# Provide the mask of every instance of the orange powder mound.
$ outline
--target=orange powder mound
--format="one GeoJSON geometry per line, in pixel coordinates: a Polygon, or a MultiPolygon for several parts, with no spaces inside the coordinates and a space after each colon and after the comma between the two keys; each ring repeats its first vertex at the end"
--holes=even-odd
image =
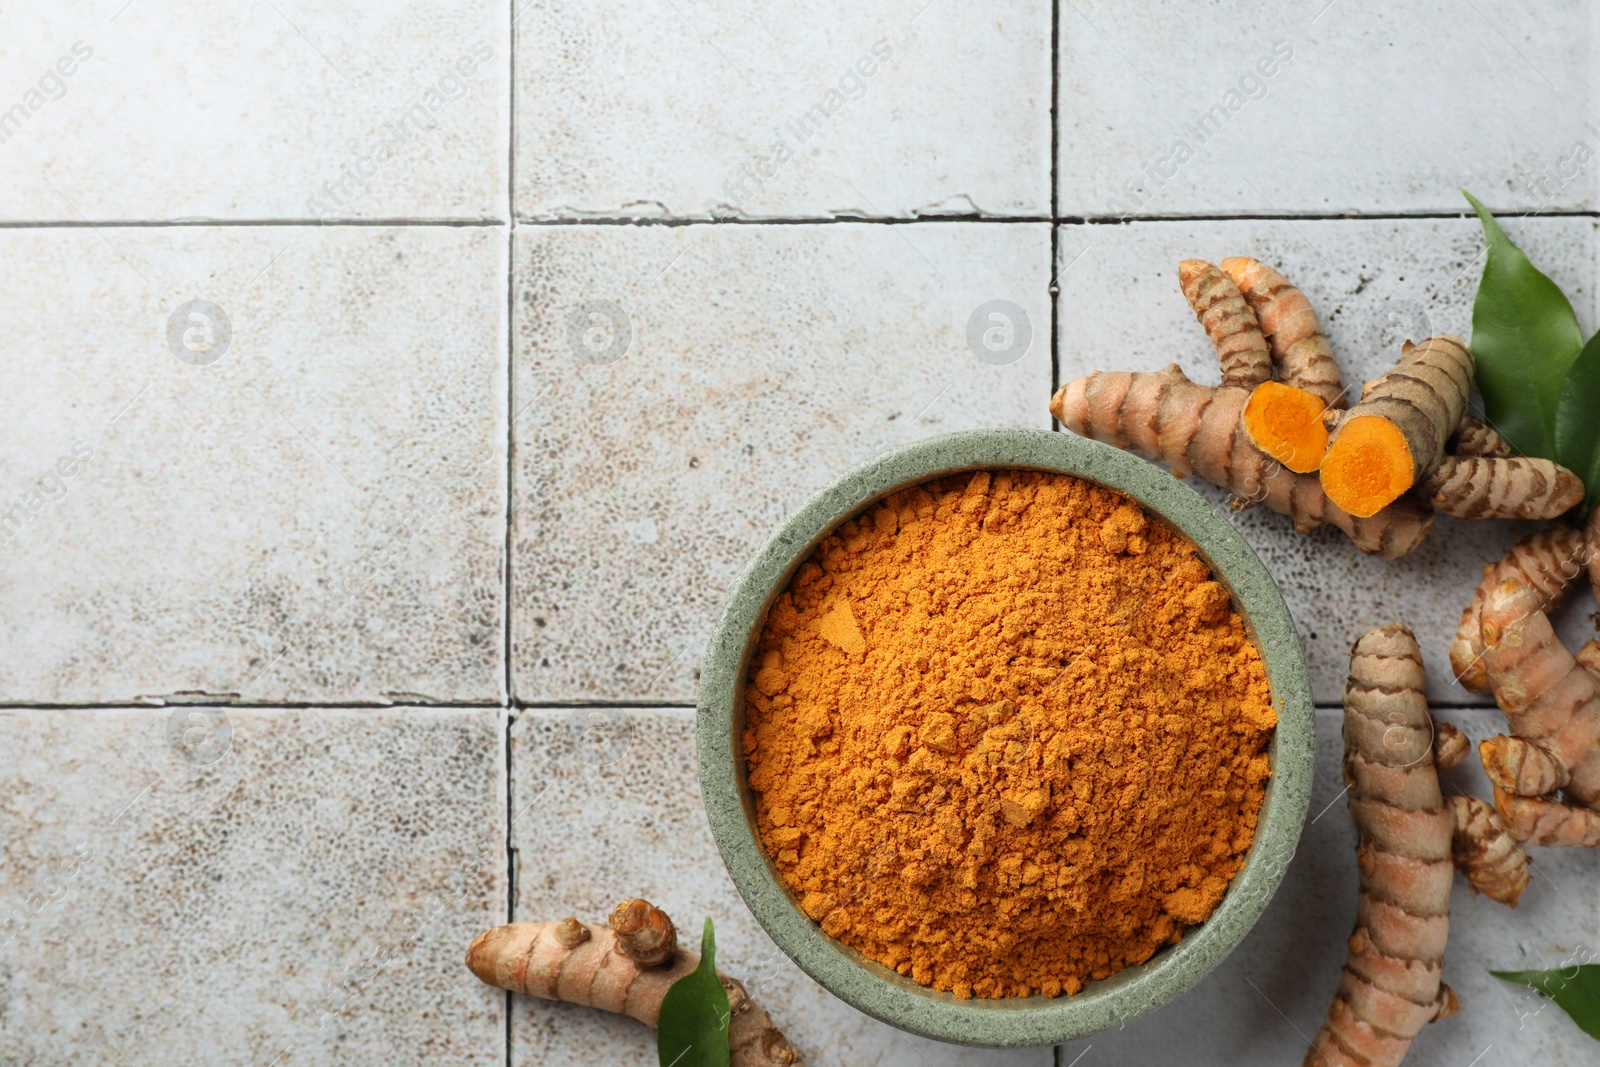
{"type": "Polygon", "coordinates": [[[1115,492],[1063,475],[999,470],[929,482],[891,496],[825,538],[769,611],[747,687],[744,749],[763,842],[787,887],[828,934],[920,983],[967,998],[1070,993],[1147,958],[1211,914],[1245,860],[1270,771],[1266,750],[1276,719],[1258,650],[1194,546],[1115,492]]]}

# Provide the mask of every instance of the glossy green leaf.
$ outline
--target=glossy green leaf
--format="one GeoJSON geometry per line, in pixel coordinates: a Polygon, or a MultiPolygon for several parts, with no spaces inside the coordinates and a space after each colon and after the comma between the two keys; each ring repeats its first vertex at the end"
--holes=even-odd
{"type": "Polygon", "coordinates": [[[1489,971],[1496,977],[1531,987],[1547,995],[1590,1036],[1600,1040],[1600,964],[1590,963],[1548,970],[1522,971],[1489,971]]]}
{"type": "Polygon", "coordinates": [[[663,998],[658,1023],[658,1058],[660,1067],[727,1067],[730,1061],[728,1032],[730,1013],[728,995],[715,971],[715,944],[712,920],[708,916],[703,932],[700,962],[695,969],[674,983],[663,998]]]}
{"type": "Polygon", "coordinates": [[[1476,381],[1483,398],[1486,419],[1519,453],[1555,459],[1555,416],[1562,388],[1569,368],[1583,347],[1583,338],[1570,301],[1550,278],[1540,272],[1506,235],[1482,204],[1466,193],[1486,232],[1487,257],[1473,307],[1471,348],[1476,359],[1476,381]]]}
{"type": "Polygon", "coordinates": [[[1559,397],[1555,422],[1556,459],[1579,475],[1586,487],[1585,510],[1600,500],[1600,333],[1596,333],[1585,346],[1568,371],[1559,397]]]}

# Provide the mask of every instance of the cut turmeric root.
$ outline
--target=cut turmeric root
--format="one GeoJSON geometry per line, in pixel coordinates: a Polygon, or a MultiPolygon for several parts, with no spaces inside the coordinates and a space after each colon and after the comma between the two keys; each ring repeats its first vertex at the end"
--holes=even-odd
{"type": "Polygon", "coordinates": [[[1308,298],[1275,270],[1251,258],[1228,258],[1218,267],[1197,258],[1180,263],[1181,289],[1215,348],[1223,374],[1217,388],[1194,383],[1174,364],[1155,372],[1099,372],[1065,383],[1052,398],[1050,409],[1069,430],[1164,463],[1180,478],[1193,473],[1229,491],[1235,509],[1260,504],[1290,517],[1299,533],[1334,524],[1364,551],[1395,559],[1421,545],[1437,512],[1464,518],[1554,518],[1571,508],[1584,493],[1578,476],[1549,460],[1516,457],[1495,430],[1464,415],[1474,367],[1471,353],[1455,338],[1436,337],[1403,346],[1399,364],[1363,389],[1362,400],[1346,412],[1340,373],[1308,298]]]}
{"type": "Polygon", "coordinates": [[[1337,363],[1308,298],[1272,267],[1246,256],[1221,260],[1220,268],[1237,287],[1253,309],[1268,340],[1279,380],[1286,385],[1313,393],[1329,408],[1340,408],[1344,405],[1342,380],[1337,363]]]}
{"type": "Polygon", "coordinates": [[[1298,473],[1311,473],[1320,467],[1328,446],[1329,434],[1323,417],[1328,408],[1320,397],[1306,390],[1275,381],[1266,381],[1255,387],[1244,409],[1244,427],[1253,444],[1291,471],[1298,473]]]}
{"type": "MultiPolygon", "coordinates": [[[[624,900],[612,912],[609,927],[590,927],[572,918],[546,923],[515,923],[491,929],[472,941],[466,965],[484,983],[518,993],[594,1007],[626,1015],[654,1028],[667,990],[700,963],[698,954],[678,948],[675,928],[666,914],[645,900],[624,900]]],[[[730,999],[729,1043],[731,1067],[805,1067],[799,1053],[735,979],[719,975],[730,999]]]]}
{"type": "Polygon", "coordinates": [[[1175,363],[1158,372],[1098,372],[1065,384],[1051,401],[1050,410],[1063,425],[1077,434],[1137,452],[1168,467],[1180,477],[1196,474],[1247,504],[1260,503],[1290,518],[1302,534],[1326,524],[1338,527],[1362,550],[1389,559],[1407,554],[1423,542],[1433,521],[1432,513],[1408,498],[1362,520],[1338,509],[1327,498],[1315,475],[1294,473],[1276,464],[1242,433],[1242,411],[1250,395],[1242,390],[1203,386],[1190,381],[1175,363]]]}
{"type": "Polygon", "coordinates": [[[1321,464],[1321,482],[1333,503],[1360,518],[1375,514],[1436,469],[1465,412],[1474,368],[1473,358],[1463,342],[1451,337],[1433,337],[1415,345],[1406,343],[1400,361],[1368,390],[1362,400],[1339,422],[1321,464]]]}
{"type": "Polygon", "coordinates": [[[1320,480],[1333,499],[1353,514],[1367,516],[1375,513],[1410,489],[1416,478],[1416,467],[1404,435],[1386,418],[1368,415],[1355,415],[1342,422],[1330,448],[1322,458],[1320,480]]]}

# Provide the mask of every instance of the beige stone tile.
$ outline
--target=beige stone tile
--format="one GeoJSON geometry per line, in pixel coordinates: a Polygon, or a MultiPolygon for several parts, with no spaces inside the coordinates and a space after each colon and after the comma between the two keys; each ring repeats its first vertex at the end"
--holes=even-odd
{"type": "Polygon", "coordinates": [[[116,703],[189,691],[231,695],[247,702],[497,701],[502,696],[506,241],[491,228],[182,228],[0,230],[9,297],[1,314],[7,340],[0,362],[8,384],[0,403],[0,698],[11,703],[116,703]],[[195,299],[210,301],[209,319],[189,318],[195,299]]]}
{"type": "Polygon", "coordinates": [[[232,710],[191,708],[0,712],[0,896],[4,909],[0,939],[0,1063],[98,1062],[177,1067],[205,1064],[499,1064],[504,1058],[504,1000],[467,973],[461,960],[472,937],[506,917],[504,712],[493,710],[392,709],[232,710]]]}
{"type": "Polygon", "coordinates": [[[1049,426],[1048,231],[1043,224],[939,223],[912,226],[851,223],[785,226],[559,226],[519,230],[515,386],[514,671],[519,700],[689,700],[704,640],[736,569],[779,520],[828,478],[896,443],[947,431],[991,425],[1049,426]],[[969,348],[969,322],[1003,331],[979,313],[994,300],[1010,301],[1022,319],[996,366],[969,348]]]}
{"type": "MultiPolygon", "coordinates": [[[[1219,379],[1215,356],[1177,287],[1176,272],[1180,259],[1253,255],[1275,264],[1312,299],[1349,383],[1374,378],[1397,358],[1399,340],[1436,333],[1471,334],[1471,304],[1481,270],[1482,231],[1476,220],[1402,220],[1163,222],[1062,227],[1060,245],[1060,372],[1063,382],[1098,369],[1152,370],[1174,360],[1195,380],[1213,384],[1219,379]]],[[[1237,514],[1224,507],[1225,495],[1196,479],[1191,483],[1230,516],[1276,578],[1302,630],[1318,703],[1337,703],[1347,671],[1348,651],[1358,634],[1393,619],[1415,630],[1427,661],[1432,699],[1466,704],[1486,702],[1453,683],[1447,647],[1483,565],[1498,557],[1533,524],[1497,521],[1468,522],[1440,517],[1424,546],[1407,558],[1388,562],[1362,554],[1330,526],[1306,538],[1295,534],[1286,519],[1259,508],[1237,514]]],[[[1596,248],[1594,221],[1585,218],[1536,218],[1508,224],[1508,231],[1571,297],[1586,328],[1595,324],[1596,248]]],[[[1593,631],[1586,617],[1594,603],[1577,596],[1562,618],[1573,647],[1593,631]]]]}
{"type": "MultiPolygon", "coordinates": [[[[719,858],[704,817],[694,756],[694,712],[690,709],[591,708],[570,710],[529,708],[512,726],[513,847],[516,851],[516,916],[526,922],[573,915],[600,922],[618,899],[641,895],[661,906],[684,928],[697,928],[707,914],[716,923],[719,966],[744,981],[812,1064],[894,1065],[1045,1067],[1053,1061],[1051,1049],[999,1051],[960,1048],[905,1035],[856,1011],[819,987],[776,948],[747,911],[719,858]]],[[[643,1067],[656,1064],[653,1033],[631,1020],[573,1006],[517,996],[512,1005],[513,1066],[563,1067],[604,1063],[643,1067]]]]}
{"type": "MultiPolygon", "coordinates": [[[[1212,975],[1180,999],[1120,1030],[1063,1047],[1062,1064],[1081,1054],[1080,1067],[1122,1063],[1183,1064],[1202,1067],[1299,1062],[1330,1005],[1346,953],[1345,940],[1353,926],[1357,896],[1355,837],[1343,797],[1341,711],[1319,710],[1317,772],[1306,830],[1281,888],[1248,938],[1212,975]]],[[[1592,888],[1595,856],[1591,850],[1535,849],[1534,877],[1515,911],[1473,894],[1458,876],[1452,896],[1450,937],[1445,956],[1444,979],[1460,997],[1460,1014],[1425,1027],[1405,1061],[1408,1067],[1463,1067],[1471,1063],[1545,1064],[1590,1062],[1594,1042],[1553,1005],[1490,976],[1489,969],[1532,969],[1564,966],[1576,951],[1600,952],[1600,913],[1592,888]]],[[[1462,727],[1475,741],[1504,729],[1504,717],[1489,709],[1439,709],[1438,717],[1462,727]]],[[[1446,774],[1447,789],[1488,796],[1487,783],[1475,758],[1446,774]]]]}
{"type": "Polygon", "coordinates": [[[918,214],[1048,215],[1050,199],[1051,12],[1048,6],[1008,0],[977,6],[910,0],[868,5],[840,2],[755,8],[691,0],[662,5],[631,0],[602,6],[565,0],[529,0],[517,18],[517,212],[523,217],[582,217],[595,214],[694,217],[908,217],[918,214]]]}
{"type": "Polygon", "coordinates": [[[0,107],[0,181],[8,191],[0,210],[3,220],[351,219],[356,218],[507,219],[510,46],[506,8],[486,0],[447,5],[365,2],[330,7],[290,0],[238,6],[209,0],[181,5],[165,0],[69,1],[9,6],[0,14],[0,64],[8,73],[0,107]]]}
{"type": "Polygon", "coordinates": [[[1459,191],[1464,186],[1498,209],[1517,211],[1594,209],[1600,143],[1592,76],[1597,42],[1591,6],[1573,1],[1529,6],[1509,0],[1476,0],[1468,6],[1441,0],[1374,6],[1331,0],[1200,5],[1173,0],[1138,6],[1106,0],[1077,0],[1061,5],[1058,178],[1063,215],[1259,215],[1458,211],[1464,206],[1459,191]]]}

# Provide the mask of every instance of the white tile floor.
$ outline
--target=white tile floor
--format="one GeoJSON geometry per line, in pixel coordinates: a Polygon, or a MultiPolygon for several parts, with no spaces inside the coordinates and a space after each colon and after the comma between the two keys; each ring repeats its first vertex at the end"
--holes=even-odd
{"type": "MultiPolygon", "coordinates": [[[[1276,261],[1313,296],[1350,378],[1383,365],[1398,329],[1467,331],[1481,239],[1456,190],[1478,192],[1597,325],[1600,5],[1228,0],[1220,5],[905,1],[776,6],[690,0],[185,4],[164,0],[37,1],[0,8],[0,371],[0,705],[0,1064],[654,1063],[642,1029],[592,1012],[493,995],[459,965],[469,937],[508,915],[597,914],[621,894],[652,894],[687,921],[717,915],[725,961],[748,976],[815,1064],[1291,1063],[1327,1004],[1354,898],[1351,830],[1337,799],[1336,712],[1321,712],[1317,809],[1285,886],[1245,945],[1202,988],[1125,1030],[1061,1049],[992,1053],[914,1040],[843,1006],[790,966],[743,910],[707,837],[693,771],[692,705],[699,654],[728,579],[766,530],[826,478],[896,443],[951,429],[998,424],[1045,427],[1052,385],[1090,368],[1180,363],[1200,378],[1215,372],[1174,281],[1179,258],[1249,253],[1276,261]],[[1014,303],[1027,337],[1001,366],[973,356],[968,320],[990,300],[1014,303]],[[597,724],[613,746],[598,757],[573,739],[597,724]]],[[[1335,704],[1352,636],[1391,617],[1418,629],[1444,715],[1485,734],[1496,714],[1446,681],[1442,652],[1469,580],[1519,529],[1444,522],[1423,552],[1386,565],[1252,511],[1237,523],[1279,578],[1305,636],[1319,703],[1335,704]]],[[[1592,883],[1600,856],[1541,854],[1538,878],[1515,914],[1460,894],[1447,968],[1465,1011],[1419,1039],[1410,1064],[1587,1062],[1596,1047],[1564,1018],[1486,977],[1487,966],[1536,966],[1600,941],[1592,883]]],[[[1563,621],[1573,638],[1591,625],[1576,606],[1563,621]]]]}

